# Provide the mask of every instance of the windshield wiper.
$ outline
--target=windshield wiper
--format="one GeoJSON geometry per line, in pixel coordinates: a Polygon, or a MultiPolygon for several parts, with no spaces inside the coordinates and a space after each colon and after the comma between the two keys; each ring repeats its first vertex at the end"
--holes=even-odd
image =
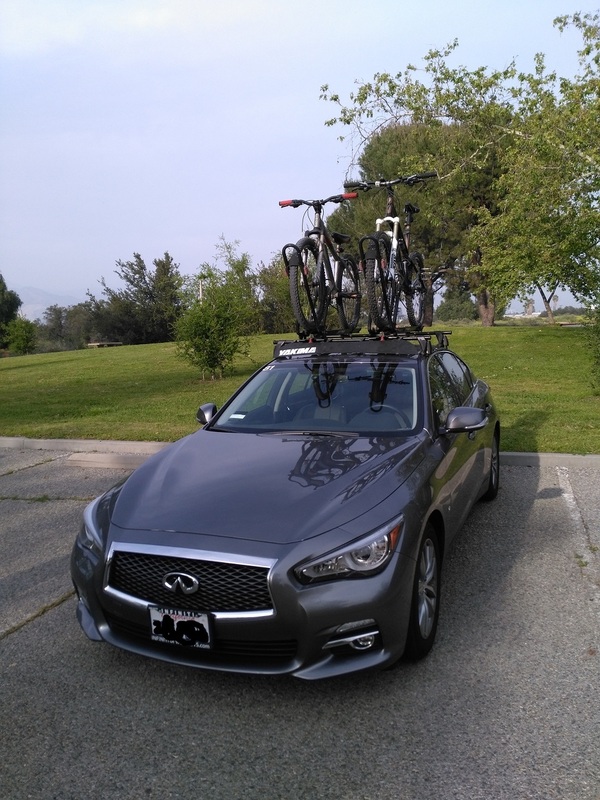
{"type": "Polygon", "coordinates": [[[323,437],[352,438],[357,437],[359,434],[353,431],[339,431],[317,430],[280,430],[273,433],[279,433],[288,435],[311,436],[323,437]]]}

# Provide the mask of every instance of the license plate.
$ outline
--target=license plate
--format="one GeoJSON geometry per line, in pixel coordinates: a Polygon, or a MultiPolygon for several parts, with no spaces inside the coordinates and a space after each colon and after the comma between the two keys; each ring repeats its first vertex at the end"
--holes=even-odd
{"type": "Polygon", "coordinates": [[[204,649],[210,649],[212,645],[212,638],[211,621],[208,614],[199,612],[189,612],[168,608],[150,607],[151,636],[154,641],[204,649]]]}

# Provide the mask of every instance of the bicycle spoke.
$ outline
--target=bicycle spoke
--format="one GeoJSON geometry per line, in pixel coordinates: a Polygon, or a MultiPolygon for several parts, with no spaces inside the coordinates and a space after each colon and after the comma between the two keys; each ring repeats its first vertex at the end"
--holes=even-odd
{"type": "Polygon", "coordinates": [[[361,307],[361,293],[359,273],[355,261],[349,256],[343,256],[341,265],[337,266],[340,271],[338,279],[336,303],[340,325],[345,332],[352,332],[359,326],[361,307]]]}
{"type": "Polygon", "coordinates": [[[420,254],[416,253],[411,255],[406,268],[405,300],[409,324],[414,327],[421,328],[423,324],[425,309],[425,296],[426,292],[422,277],[423,265],[423,260],[420,254]]]}
{"type": "Polygon", "coordinates": [[[307,333],[314,333],[319,331],[323,323],[326,309],[326,293],[324,276],[322,268],[318,261],[317,244],[312,240],[307,238],[297,243],[296,252],[290,261],[290,296],[295,317],[301,331],[307,333]]]}
{"type": "Polygon", "coordinates": [[[393,274],[389,268],[389,247],[386,234],[376,234],[368,238],[368,246],[365,258],[365,277],[369,310],[372,323],[379,331],[391,331],[395,329],[397,305],[397,289],[393,274]]]}

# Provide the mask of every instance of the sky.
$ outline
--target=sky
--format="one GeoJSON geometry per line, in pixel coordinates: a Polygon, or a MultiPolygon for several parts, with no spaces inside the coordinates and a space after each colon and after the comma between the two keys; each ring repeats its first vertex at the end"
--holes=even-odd
{"type": "Polygon", "coordinates": [[[555,16],[597,10],[599,0],[419,0],[302,0],[0,0],[0,270],[9,289],[32,287],[81,302],[88,292],[101,296],[100,278],[117,288],[116,262],[140,253],[148,265],[168,251],[186,276],[195,274],[203,263],[214,263],[221,237],[249,255],[254,266],[269,262],[285,242],[298,240],[303,231],[302,209],[279,208],[278,201],[292,197],[317,198],[339,192],[353,161],[350,145],[338,137],[348,131],[324,125],[336,109],[319,97],[324,83],[346,100],[358,81],[370,80],[376,72],[401,73],[410,63],[421,67],[425,53],[459,39],[452,64],[501,70],[514,58],[520,70],[531,71],[535,53],[545,53],[547,66],[566,78],[576,73],[580,39],[574,30],[560,34],[553,24],[555,16]]]}

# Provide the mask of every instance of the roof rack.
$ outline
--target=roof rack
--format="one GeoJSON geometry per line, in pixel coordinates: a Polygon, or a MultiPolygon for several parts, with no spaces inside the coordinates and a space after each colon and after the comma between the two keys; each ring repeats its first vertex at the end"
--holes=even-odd
{"type": "Polygon", "coordinates": [[[391,333],[372,335],[353,334],[343,335],[310,336],[305,339],[295,340],[275,340],[273,358],[279,358],[333,353],[346,354],[414,354],[418,352],[427,356],[435,350],[448,348],[448,337],[452,331],[431,331],[426,333],[413,331],[407,329],[391,333]]]}

